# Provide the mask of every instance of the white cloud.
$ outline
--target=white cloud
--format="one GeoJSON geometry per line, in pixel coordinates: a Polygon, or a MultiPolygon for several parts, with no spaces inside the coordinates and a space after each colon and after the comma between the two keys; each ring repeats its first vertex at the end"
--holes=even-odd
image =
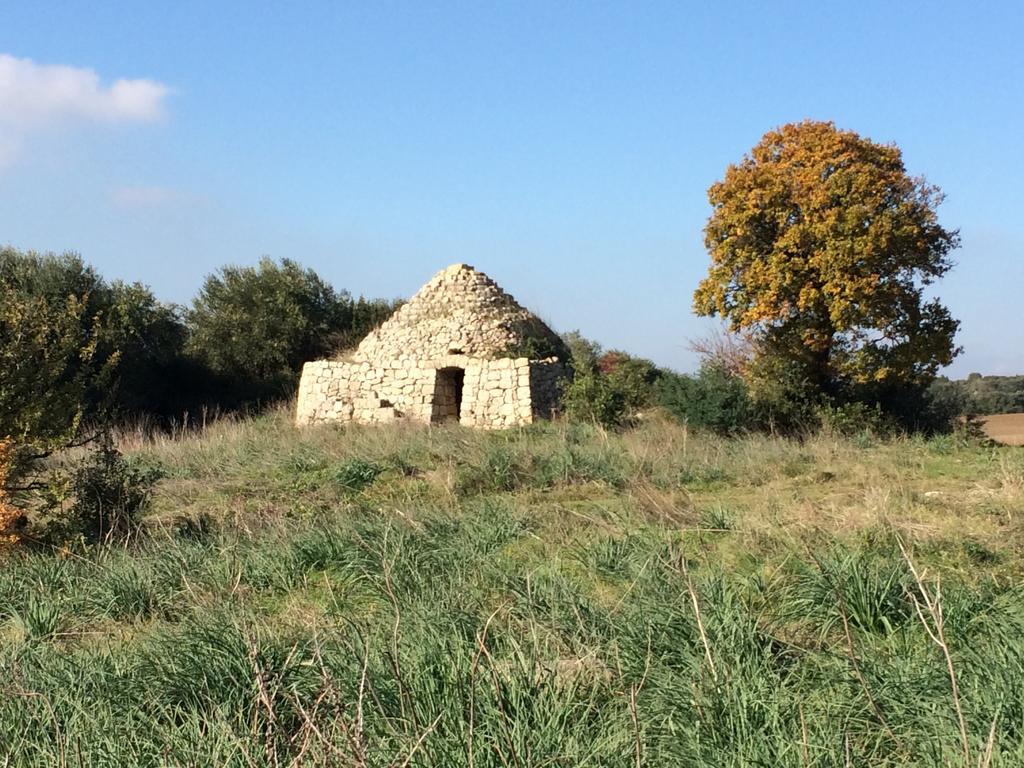
{"type": "Polygon", "coordinates": [[[91,69],[57,65],[41,65],[29,59],[16,58],[7,54],[0,54],[0,121],[9,124],[33,126],[71,119],[85,119],[109,122],[150,121],[160,118],[164,111],[164,101],[170,89],[165,85],[149,79],[119,79],[108,86],[101,84],[98,74],[91,69]]]}
{"type": "Polygon", "coordinates": [[[114,124],[156,121],[165,115],[165,103],[170,90],[168,86],[150,79],[118,79],[109,84],[102,83],[98,74],[92,69],[58,65],[39,64],[31,60],[0,53],[0,167],[12,161],[26,138],[38,136],[41,130],[68,126],[83,122],[114,124]]]}

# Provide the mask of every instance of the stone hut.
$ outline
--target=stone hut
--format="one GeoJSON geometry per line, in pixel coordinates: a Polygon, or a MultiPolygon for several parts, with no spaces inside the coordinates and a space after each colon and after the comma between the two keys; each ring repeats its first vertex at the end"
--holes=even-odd
{"type": "Polygon", "coordinates": [[[568,353],[562,340],[534,315],[521,306],[486,275],[465,264],[455,264],[438,273],[380,327],[368,335],[354,351],[333,360],[310,361],[303,368],[298,394],[297,423],[301,425],[335,421],[382,423],[403,419],[432,424],[451,422],[479,428],[503,428],[527,424],[552,415],[558,404],[561,380],[568,375],[568,353]]]}

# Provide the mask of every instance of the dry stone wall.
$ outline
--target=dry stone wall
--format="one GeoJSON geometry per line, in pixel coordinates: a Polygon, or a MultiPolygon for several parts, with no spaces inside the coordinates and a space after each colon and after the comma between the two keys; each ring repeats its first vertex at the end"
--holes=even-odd
{"type": "Polygon", "coordinates": [[[531,340],[536,348],[552,347],[560,343],[555,334],[485,275],[462,263],[442,271],[344,359],[309,362],[304,367],[300,383],[296,419],[300,425],[343,420],[377,424],[401,418],[430,424],[452,421],[479,428],[503,428],[531,423],[535,418],[550,417],[557,407],[560,381],[567,369],[556,357],[536,360],[509,354],[509,350],[525,346],[531,340]]]}
{"type": "Polygon", "coordinates": [[[338,421],[344,422],[383,423],[400,418],[423,423],[437,423],[457,420],[463,425],[484,428],[501,428],[530,424],[537,418],[549,418],[555,410],[558,399],[558,379],[564,375],[564,368],[557,360],[531,361],[526,358],[474,359],[461,356],[447,356],[427,367],[407,361],[395,361],[381,366],[341,361],[315,361],[304,365],[298,396],[297,421],[300,425],[338,421]],[[448,371],[462,371],[461,401],[456,402],[448,371]]]}
{"type": "Polygon", "coordinates": [[[529,381],[530,361],[526,358],[502,358],[494,360],[481,360],[466,370],[466,379],[464,388],[460,422],[465,425],[486,428],[500,428],[532,423],[532,402],[529,381]]]}
{"type": "Polygon", "coordinates": [[[550,419],[558,413],[564,387],[569,377],[569,372],[566,366],[556,358],[550,358],[530,362],[530,389],[532,396],[532,410],[534,419],[550,419]]]}
{"type": "Polygon", "coordinates": [[[487,276],[465,264],[456,264],[438,273],[407,303],[399,308],[389,320],[365,338],[353,355],[359,360],[436,359],[452,354],[480,358],[508,357],[508,350],[523,346],[528,339],[541,339],[551,345],[560,344],[559,339],[542,321],[520,305],[487,276]]]}

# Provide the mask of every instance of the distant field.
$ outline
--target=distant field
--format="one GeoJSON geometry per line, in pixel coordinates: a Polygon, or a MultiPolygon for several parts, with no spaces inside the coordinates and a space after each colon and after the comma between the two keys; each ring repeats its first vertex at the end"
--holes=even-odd
{"type": "Polygon", "coordinates": [[[992,439],[1008,445],[1024,445],[1024,412],[1014,414],[1003,414],[985,417],[982,421],[985,433],[992,439]]]}

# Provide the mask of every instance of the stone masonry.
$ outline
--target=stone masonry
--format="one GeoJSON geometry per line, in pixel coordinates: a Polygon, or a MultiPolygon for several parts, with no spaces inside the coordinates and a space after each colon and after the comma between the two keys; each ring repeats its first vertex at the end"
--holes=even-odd
{"type": "Polygon", "coordinates": [[[338,359],[309,362],[303,368],[298,397],[297,423],[301,425],[335,421],[383,423],[402,419],[424,423],[456,422],[472,427],[501,428],[523,425],[552,415],[557,408],[562,380],[570,373],[563,361],[565,354],[560,338],[483,274],[465,264],[456,264],[440,272],[378,329],[367,336],[355,351],[338,359]]]}

